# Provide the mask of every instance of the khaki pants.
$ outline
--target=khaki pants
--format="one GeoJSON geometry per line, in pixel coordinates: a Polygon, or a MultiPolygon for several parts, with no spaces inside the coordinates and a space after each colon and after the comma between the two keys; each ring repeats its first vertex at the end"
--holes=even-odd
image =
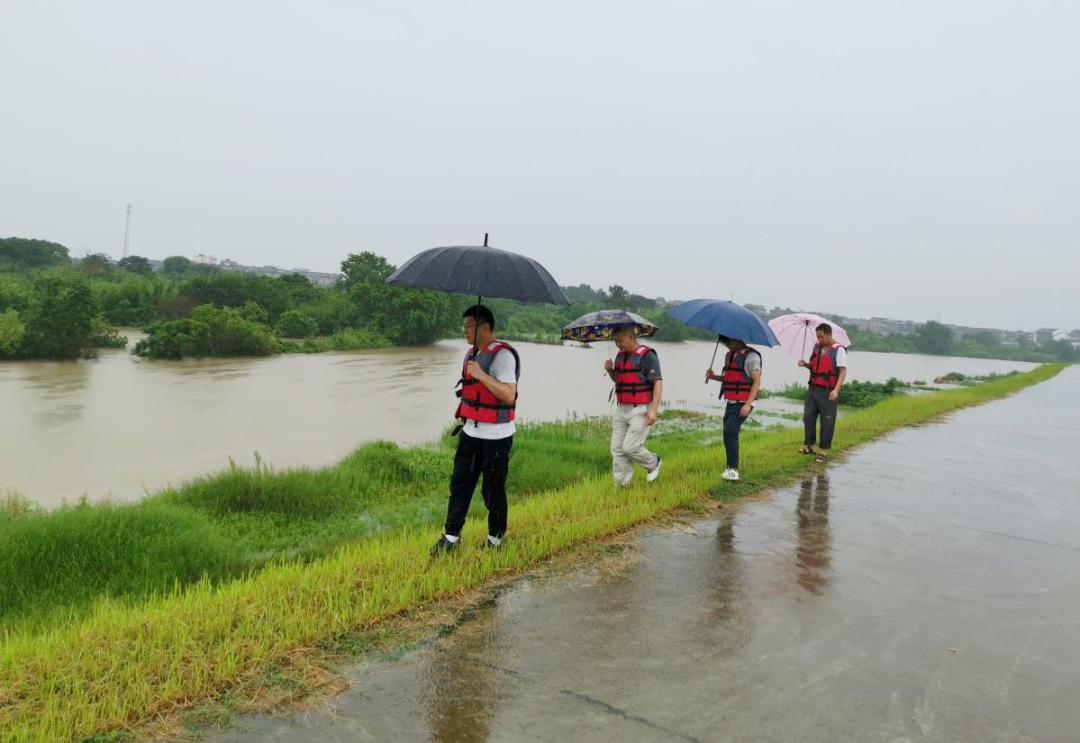
{"type": "Polygon", "coordinates": [[[638,464],[650,471],[658,465],[658,456],[645,448],[644,444],[651,430],[646,419],[647,405],[616,404],[612,417],[612,430],[611,451],[613,459],[613,476],[618,485],[628,485],[633,477],[633,464],[638,464]]]}

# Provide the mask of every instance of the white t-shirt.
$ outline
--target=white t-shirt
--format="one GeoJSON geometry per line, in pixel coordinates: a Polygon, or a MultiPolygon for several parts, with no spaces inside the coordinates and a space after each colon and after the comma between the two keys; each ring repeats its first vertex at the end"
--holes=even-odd
{"type": "MultiPolygon", "coordinates": [[[[475,438],[489,440],[503,439],[513,435],[516,431],[516,422],[512,421],[505,423],[489,423],[467,420],[461,432],[475,438]]],[[[496,353],[488,373],[498,381],[504,383],[517,384],[516,367],[514,355],[508,350],[504,348],[496,353]]],[[[496,344],[495,340],[488,347],[488,351],[496,344]]]]}
{"type": "Polygon", "coordinates": [[[838,368],[847,366],[847,349],[843,346],[839,346],[836,350],[836,364],[838,368]]]}

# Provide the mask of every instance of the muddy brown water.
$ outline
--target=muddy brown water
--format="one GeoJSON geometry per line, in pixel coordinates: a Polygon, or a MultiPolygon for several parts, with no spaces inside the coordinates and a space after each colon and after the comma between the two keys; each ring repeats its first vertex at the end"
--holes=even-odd
{"type": "MultiPolygon", "coordinates": [[[[230,458],[250,466],[256,452],[275,467],[324,465],[337,461],[362,442],[383,439],[409,444],[433,441],[450,422],[455,405],[452,389],[458,377],[465,344],[449,340],[430,347],[366,352],[169,362],[140,360],[123,351],[104,351],[96,362],[0,362],[0,493],[13,489],[46,507],[82,497],[133,500],[152,490],[226,467],[230,458]]],[[[607,413],[610,385],[600,368],[611,344],[598,344],[591,348],[522,344],[521,414],[524,419],[542,420],[607,413]]],[[[909,381],[928,380],[951,371],[981,374],[1033,368],[1030,363],[876,353],[852,353],[852,378],[881,382],[893,375],[909,381]]],[[[717,384],[704,385],[703,375],[714,345],[712,343],[657,344],[666,383],[666,399],[683,408],[716,408],[717,384]]],[[[765,387],[774,389],[806,380],[806,372],[795,367],[793,358],[774,348],[765,352],[765,387]]]]}
{"type": "Polygon", "coordinates": [[[209,741],[594,741],[973,741],[1068,743],[1080,739],[1080,441],[1080,368],[1072,367],[1054,379],[1004,400],[952,414],[945,422],[897,431],[860,449],[801,481],[682,528],[644,530],[637,540],[640,558],[615,575],[588,568],[557,577],[521,580],[453,633],[396,658],[375,659],[345,670],[351,688],[303,713],[280,717],[241,717],[232,733],[211,732],[209,741]]]}

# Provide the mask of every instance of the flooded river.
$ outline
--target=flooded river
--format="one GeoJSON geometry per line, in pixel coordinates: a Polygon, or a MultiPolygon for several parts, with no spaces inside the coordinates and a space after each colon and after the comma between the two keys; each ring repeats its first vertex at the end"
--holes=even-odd
{"type": "Polygon", "coordinates": [[[638,559],[604,571],[593,567],[552,578],[524,579],[455,631],[399,658],[373,660],[345,671],[351,688],[299,715],[241,718],[241,732],[211,734],[208,741],[300,743],[304,741],[743,741],[755,743],[914,742],[1072,742],[1080,729],[1080,591],[1080,459],[1080,367],[1010,398],[953,414],[944,422],[899,431],[846,455],[799,483],[678,528],[645,530],[637,540],[638,559]]]}
{"type": "MultiPolygon", "coordinates": [[[[26,362],[0,363],[0,493],[12,489],[48,507],[81,497],[132,500],[163,486],[225,467],[229,458],[250,465],[256,452],[275,467],[332,464],[361,443],[379,438],[413,444],[434,439],[448,425],[455,406],[452,389],[458,377],[465,344],[449,340],[430,347],[367,352],[170,362],[140,360],[123,351],[104,351],[98,360],[74,363],[26,362]]],[[[523,359],[519,409],[524,419],[537,420],[607,413],[610,384],[600,368],[611,344],[590,347],[517,344],[523,359]]],[[[1032,368],[1034,364],[991,360],[852,352],[850,378],[880,382],[894,375],[907,381],[927,380],[951,371],[980,374],[1032,368]]],[[[704,376],[714,345],[692,342],[679,344],[656,344],[665,378],[665,398],[680,407],[705,408],[716,405],[717,384],[704,385],[704,376]]],[[[772,349],[764,351],[764,385],[772,390],[807,378],[791,357],[772,349]]]]}

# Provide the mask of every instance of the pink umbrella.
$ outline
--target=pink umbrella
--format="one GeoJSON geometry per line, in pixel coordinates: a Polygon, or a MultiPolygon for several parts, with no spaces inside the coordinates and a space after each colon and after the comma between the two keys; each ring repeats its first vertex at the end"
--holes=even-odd
{"type": "Polygon", "coordinates": [[[815,330],[820,323],[827,323],[833,328],[833,338],[843,346],[850,347],[851,343],[846,331],[835,323],[821,316],[810,313],[795,313],[776,317],[769,321],[768,325],[780,342],[781,347],[790,354],[797,355],[802,358],[808,355],[816,342],[815,330]]]}

